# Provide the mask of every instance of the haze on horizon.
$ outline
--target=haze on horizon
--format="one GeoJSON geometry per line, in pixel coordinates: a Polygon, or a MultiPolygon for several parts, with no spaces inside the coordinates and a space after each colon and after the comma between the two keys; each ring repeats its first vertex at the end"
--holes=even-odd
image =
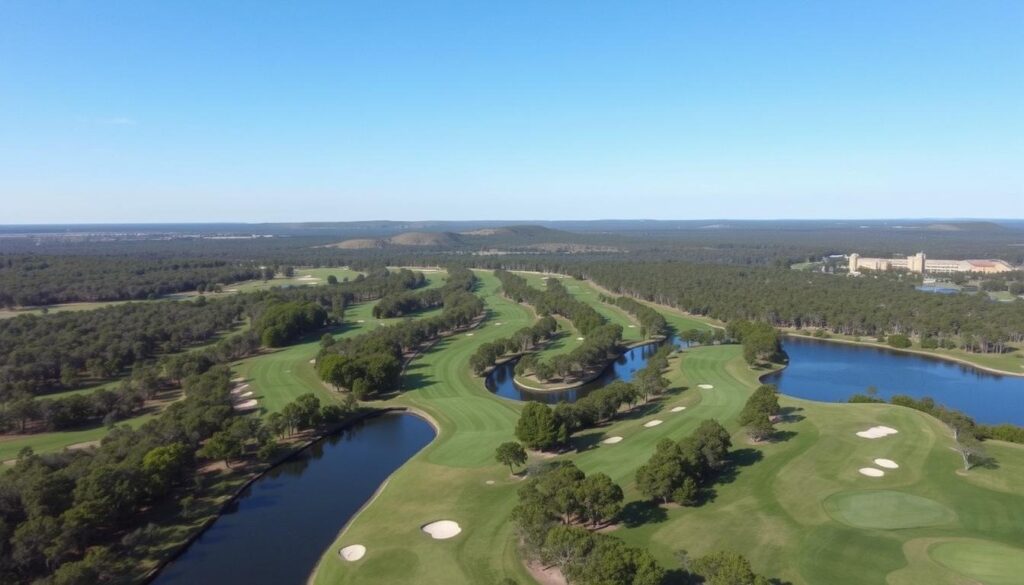
{"type": "Polygon", "coordinates": [[[815,5],[785,1],[761,4],[551,3],[407,5],[403,3],[215,6],[199,2],[164,4],[8,2],[0,8],[0,224],[152,222],[532,219],[1024,218],[1024,4],[1017,2],[839,2],[815,5]]]}

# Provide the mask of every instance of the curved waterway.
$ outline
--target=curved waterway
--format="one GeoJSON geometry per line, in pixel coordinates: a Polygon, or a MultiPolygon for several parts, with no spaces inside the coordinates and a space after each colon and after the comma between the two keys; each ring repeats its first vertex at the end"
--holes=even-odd
{"type": "Polygon", "coordinates": [[[948,407],[963,411],[982,424],[1010,423],[1024,426],[1024,377],[999,375],[947,360],[876,348],[802,338],[788,337],[782,344],[790,359],[787,367],[764,378],[763,382],[777,384],[781,393],[801,398],[830,402],[846,402],[854,393],[864,393],[868,386],[876,386],[881,398],[888,399],[898,393],[920,398],[927,396],[948,407]]]}
{"type": "MultiPolygon", "coordinates": [[[[535,391],[524,388],[514,382],[514,373],[515,361],[509,361],[495,367],[485,379],[485,386],[489,391],[505,398],[524,401],[534,401],[555,404],[563,401],[573,402],[593,391],[606,385],[615,380],[630,381],[638,371],[646,366],[648,358],[655,353],[659,346],[660,342],[652,342],[629,349],[610,364],[597,378],[586,384],[574,389],[554,391],[535,391]]],[[[686,343],[673,337],[670,342],[680,348],[686,347],[686,343]]]]}
{"type": "Polygon", "coordinates": [[[312,569],[343,526],[391,473],[431,441],[436,433],[428,423],[416,416],[391,414],[368,419],[341,433],[325,438],[262,476],[243,492],[223,515],[179,557],[164,569],[153,582],[159,585],[210,583],[243,583],[247,585],[302,585],[312,569]]]}

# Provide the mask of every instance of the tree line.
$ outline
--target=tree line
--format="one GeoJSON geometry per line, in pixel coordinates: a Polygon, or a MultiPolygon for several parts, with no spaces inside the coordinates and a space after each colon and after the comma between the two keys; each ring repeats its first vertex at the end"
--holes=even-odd
{"type": "Polygon", "coordinates": [[[640,325],[640,333],[643,338],[665,336],[670,332],[667,322],[662,314],[654,309],[637,301],[633,298],[625,296],[613,297],[601,294],[599,298],[603,302],[615,305],[635,317],[640,325]]]}
{"type": "Polygon", "coordinates": [[[264,272],[253,260],[181,259],[146,259],[135,257],[71,256],[36,256],[19,255],[0,258],[0,307],[18,307],[89,301],[145,300],[183,291],[204,290],[240,281],[263,278],[264,272]]]}
{"type": "Polygon", "coordinates": [[[766,322],[776,327],[825,328],[835,333],[878,337],[890,334],[901,334],[921,339],[928,338],[955,340],[957,346],[972,352],[1002,352],[1007,350],[1007,342],[1024,342],[1024,313],[1019,302],[994,303],[983,295],[939,295],[915,290],[913,283],[873,277],[856,278],[767,268],[702,265],[674,262],[592,262],[573,267],[576,272],[617,293],[672,306],[691,313],[726,321],[745,320],[766,322]]]}
{"type": "MultiPolygon", "coordinates": [[[[444,287],[417,291],[404,291],[386,295],[377,302],[372,311],[374,318],[395,318],[415,312],[438,307],[443,305],[445,295],[458,290],[471,291],[475,285],[476,279],[472,271],[462,267],[454,267],[449,271],[444,287]]],[[[417,273],[422,277],[422,273],[417,273]]]]}
{"type": "Polygon", "coordinates": [[[470,365],[476,375],[482,375],[499,360],[506,356],[522,354],[536,348],[543,343],[550,340],[559,327],[557,322],[552,316],[544,316],[531,326],[521,328],[508,337],[481,344],[470,358],[470,365]]]}

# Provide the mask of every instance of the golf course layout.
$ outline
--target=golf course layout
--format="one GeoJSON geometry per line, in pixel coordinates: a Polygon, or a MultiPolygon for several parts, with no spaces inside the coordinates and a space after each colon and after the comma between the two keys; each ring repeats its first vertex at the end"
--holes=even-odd
{"type": "MultiPolygon", "coordinates": [[[[603,472],[624,489],[624,509],[609,533],[627,544],[646,549],[667,569],[678,569],[680,550],[692,558],[722,549],[747,556],[756,572],[796,584],[841,583],[943,584],[1019,582],[1024,560],[1024,447],[987,440],[989,452],[997,463],[965,471],[948,427],[925,413],[894,405],[823,403],[784,397],[776,439],[753,443],[736,420],[763,373],[747,366],[738,345],[698,346],[672,354],[664,375],[670,382],[668,392],[613,419],[609,424],[576,432],[572,450],[556,454],[531,452],[526,470],[551,461],[570,460],[588,475],[603,472]],[[733,435],[727,470],[704,502],[694,507],[656,506],[638,492],[634,475],[662,439],[680,440],[707,418],[718,419],[733,435]]],[[[522,402],[492,395],[468,365],[475,348],[534,322],[533,310],[501,297],[496,277],[479,270],[477,293],[486,301],[486,320],[471,333],[444,338],[409,365],[401,395],[374,406],[407,408],[427,418],[437,428],[437,438],[392,474],[371,501],[340,530],[310,576],[311,584],[366,583],[468,584],[535,581],[522,559],[510,514],[524,479],[493,460],[496,446],[512,439],[522,402]]],[[[600,303],[593,288],[580,280],[573,293],[608,316],[618,310],[600,303]]],[[[686,316],[663,312],[673,327],[686,316]]],[[[264,390],[271,405],[277,384],[264,390]]],[[[249,370],[257,385],[261,376],[249,370]]]]}

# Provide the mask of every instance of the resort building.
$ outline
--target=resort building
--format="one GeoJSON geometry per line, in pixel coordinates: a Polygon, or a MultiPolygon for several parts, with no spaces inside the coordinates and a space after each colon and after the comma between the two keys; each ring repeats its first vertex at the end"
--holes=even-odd
{"type": "Polygon", "coordinates": [[[857,252],[849,255],[849,272],[854,275],[864,269],[877,271],[900,270],[919,273],[972,273],[993,274],[1007,272],[1014,270],[1013,266],[1003,260],[991,259],[971,259],[961,260],[929,259],[922,251],[914,255],[903,258],[873,258],[861,257],[857,252]]]}

